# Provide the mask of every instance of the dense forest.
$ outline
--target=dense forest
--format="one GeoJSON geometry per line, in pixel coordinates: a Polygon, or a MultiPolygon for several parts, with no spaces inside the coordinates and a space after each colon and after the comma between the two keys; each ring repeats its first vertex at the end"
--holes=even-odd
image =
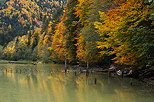
{"type": "Polygon", "coordinates": [[[136,66],[140,66],[148,68],[153,68],[154,64],[154,28],[154,0],[66,0],[3,0],[0,4],[0,58],[7,60],[27,60],[47,62],[62,62],[66,61],[71,64],[80,62],[89,64],[93,63],[98,64],[108,64],[115,63],[121,65],[136,66]]]}

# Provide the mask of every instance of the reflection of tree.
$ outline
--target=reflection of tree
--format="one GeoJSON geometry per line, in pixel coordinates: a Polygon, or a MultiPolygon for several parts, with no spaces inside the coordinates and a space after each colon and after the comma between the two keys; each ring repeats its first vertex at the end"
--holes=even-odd
{"type": "Polygon", "coordinates": [[[120,102],[137,102],[135,99],[135,98],[134,94],[130,93],[131,92],[126,92],[122,90],[114,89],[116,90],[114,90],[116,94],[114,96],[115,99],[120,102]]]}
{"type": "MultiPolygon", "coordinates": [[[[69,94],[71,93],[75,93],[73,92],[74,88],[76,87],[72,86],[72,84],[74,81],[74,77],[75,77],[73,73],[67,73],[67,74],[60,72],[66,68],[64,66],[60,66],[54,65],[57,67],[55,68],[51,68],[52,70],[52,76],[54,73],[54,77],[52,77],[51,88],[53,93],[54,99],[56,102],[69,102],[71,100],[76,99],[74,95],[75,94],[69,94]],[[72,88],[73,90],[71,90],[72,88]]],[[[74,102],[76,101],[71,101],[74,102]]]]}
{"type": "MultiPolygon", "coordinates": [[[[5,73],[1,76],[0,81],[9,82],[8,88],[9,86],[8,92],[13,91],[13,94],[16,94],[16,97],[11,98],[16,101],[16,100],[24,102],[34,101],[34,102],[38,100],[38,102],[115,102],[137,102],[138,100],[138,96],[134,97],[133,91],[127,83],[127,80],[119,80],[115,78],[110,78],[110,83],[108,83],[107,76],[108,75],[96,74],[91,74],[91,73],[86,77],[86,73],[80,73],[79,75],[75,76],[73,72],[65,73],[61,72],[61,70],[65,69],[65,65],[39,65],[35,66],[31,65],[6,65],[4,66],[0,65],[0,67],[8,67],[13,69],[20,68],[27,68],[27,67],[31,69],[36,68],[40,70],[40,72],[27,74],[28,73],[5,73]],[[96,86],[94,83],[94,79],[97,78],[97,82],[96,86]],[[44,73],[44,71],[50,71],[53,73],[44,73]],[[31,99],[27,98],[31,96],[31,99]],[[87,83],[88,80],[88,85],[87,83]]],[[[0,88],[2,85],[4,84],[0,84],[0,88]]]]}

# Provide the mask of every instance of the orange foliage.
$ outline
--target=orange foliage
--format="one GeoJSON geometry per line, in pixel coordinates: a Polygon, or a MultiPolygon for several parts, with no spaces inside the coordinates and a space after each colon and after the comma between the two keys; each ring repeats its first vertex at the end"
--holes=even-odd
{"type": "Polygon", "coordinates": [[[67,52],[65,48],[66,40],[65,38],[67,37],[64,35],[64,33],[66,29],[66,28],[63,21],[67,19],[65,18],[67,17],[63,16],[62,15],[61,22],[58,23],[55,28],[55,30],[56,28],[55,33],[52,38],[52,47],[49,49],[53,49],[56,54],[51,57],[59,56],[57,57],[61,59],[61,60],[65,60],[65,58],[67,54],[67,52]]]}

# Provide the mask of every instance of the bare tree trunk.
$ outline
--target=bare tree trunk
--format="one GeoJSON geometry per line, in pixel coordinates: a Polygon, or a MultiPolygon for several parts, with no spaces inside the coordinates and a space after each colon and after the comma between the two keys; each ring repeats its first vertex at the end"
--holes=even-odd
{"type": "Polygon", "coordinates": [[[67,61],[65,57],[65,69],[67,66],[67,61]]]}
{"type": "Polygon", "coordinates": [[[87,69],[89,69],[89,62],[87,62],[87,69]]]}

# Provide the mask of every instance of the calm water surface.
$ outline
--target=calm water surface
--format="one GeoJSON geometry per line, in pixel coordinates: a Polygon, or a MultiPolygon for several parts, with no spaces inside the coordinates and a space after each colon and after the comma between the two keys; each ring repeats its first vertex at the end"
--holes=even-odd
{"type": "Polygon", "coordinates": [[[25,64],[27,65],[13,64],[1,64],[0,69],[7,69],[8,72],[4,71],[0,71],[0,102],[154,102],[154,94],[148,91],[153,87],[148,87],[144,85],[144,84],[133,79],[125,78],[124,79],[118,78],[108,78],[106,74],[100,73],[93,73],[86,77],[85,73],[77,73],[75,74],[74,72],[64,73],[62,71],[65,67],[62,65],[49,64],[39,65],[33,66],[35,65],[31,65],[25,64]],[[95,86],[94,81],[96,77],[97,81],[97,83],[95,86]],[[133,82],[133,86],[130,85],[130,82],[133,82]]]}

